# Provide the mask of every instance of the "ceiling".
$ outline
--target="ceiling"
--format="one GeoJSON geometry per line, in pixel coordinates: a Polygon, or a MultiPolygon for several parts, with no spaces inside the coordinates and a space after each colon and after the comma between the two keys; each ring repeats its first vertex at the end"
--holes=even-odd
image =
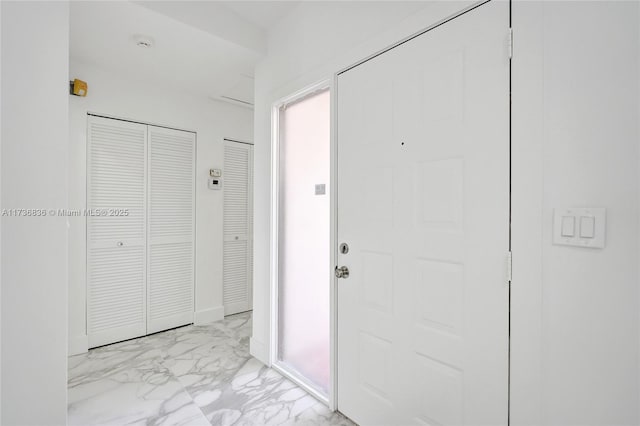
{"type": "Polygon", "coordinates": [[[227,1],[219,2],[250,22],[265,30],[269,29],[292,10],[300,2],[291,0],[287,1],[280,1],[265,0],[261,1],[227,1]]]}
{"type": "Polygon", "coordinates": [[[267,31],[285,15],[298,5],[297,1],[162,1],[158,2],[98,1],[71,1],[70,57],[75,60],[95,65],[108,70],[127,75],[138,80],[150,81],[201,96],[218,99],[246,106],[253,104],[253,77],[255,66],[266,53],[267,31]],[[149,36],[153,41],[153,48],[142,48],[136,45],[135,35],[149,36]]]}

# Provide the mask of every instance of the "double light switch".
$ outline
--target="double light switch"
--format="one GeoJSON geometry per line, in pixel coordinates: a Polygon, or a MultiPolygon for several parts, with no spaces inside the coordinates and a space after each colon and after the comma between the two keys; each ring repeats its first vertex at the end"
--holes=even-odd
{"type": "Polygon", "coordinates": [[[554,214],[554,233],[553,237],[554,244],[596,248],[604,248],[605,242],[606,216],[606,209],[602,208],[566,208],[562,209],[555,209],[554,214]]]}

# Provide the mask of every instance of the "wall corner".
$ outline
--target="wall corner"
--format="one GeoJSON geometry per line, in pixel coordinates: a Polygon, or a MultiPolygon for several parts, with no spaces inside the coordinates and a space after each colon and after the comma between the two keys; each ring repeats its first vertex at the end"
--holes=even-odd
{"type": "Polygon", "coordinates": [[[271,366],[269,353],[268,348],[265,344],[255,339],[256,338],[250,337],[250,355],[257,359],[261,362],[267,366],[271,366]]]}
{"type": "Polygon", "coordinates": [[[85,333],[84,335],[72,336],[69,337],[68,354],[70,356],[82,354],[88,352],[88,337],[85,333]]]}

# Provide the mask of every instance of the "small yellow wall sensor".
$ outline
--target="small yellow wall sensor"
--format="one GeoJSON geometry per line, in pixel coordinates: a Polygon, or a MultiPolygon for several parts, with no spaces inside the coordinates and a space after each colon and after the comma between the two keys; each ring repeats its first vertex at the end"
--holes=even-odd
{"type": "Polygon", "coordinates": [[[87,91],[88,87],[86,82],[78,79],[74,79],[74,80],[70,82],[71,90],[71,94],[78,96],[84,97],[87,95],[87,91]]]}

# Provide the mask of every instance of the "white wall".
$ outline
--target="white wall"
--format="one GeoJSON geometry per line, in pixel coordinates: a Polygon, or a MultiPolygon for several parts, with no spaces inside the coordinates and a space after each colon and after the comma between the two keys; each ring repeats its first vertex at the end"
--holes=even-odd
{"type": "MultiPolygon", "coordinates": [[[[2,15],[2,124],[1,203],[3,209],[50,209],[64,208],[67,202],[68,124],[68,62],[69,10],[67,2],[1,2],[2,15]]],[[[1,315],[2,425],[62,425],[66,423],[67,351],[67,228],[65,219],[56,217],[2,217],[1,265],[2,297],[1,315]]]]}
{"type": "MultiPolygon", "coordinates": [[[[210,168],[223,168],[223,137],[243,140],[253,140],[253,112],[246,108],[181,93],[141,81],[135,81],[96,67],[72,60],[70,64],[70,79],[79,78],[88,82],[88,97],[70,97],[70,138],[69,209],[83,209],[86,205],[86,134],[87,112],[173,127],[197,132],[196,189],[196,322],[201,323],[218,320],[223,317],[222,261],[223,191],[213,191],[206,188],[210,168]]],[[[70,354],[79,353],[87,350],[85,299],[86,301],[86,220],[74,216],[71,220],[69,255],[69,312],[70,354]]]]}
{"type": "Polygon", "coordinates": [[[633,424],[638,423],[638,169],[638,2],[565,2],[515,3],[514,12],[514,199],[514,285],[512,289],[512,424],[596,425],[633,424]],[[607,207],[607,246],[603,251],[551,245],[553,208],[566,206],[607,207]]]}
{"type": "MultiPolygon", "coordinates": [[[[514,7],[515,56],[514,61],[513,218],[514,276],[512,308],[512,424],[549,425],[588,424],[638,424],[638,385],[638,298],[638,227],[638,6],[636,2],[515,2],[514,7]],[[565,206],[602,206],[608,209],[607,249],[597,251],[551,245],[552,208],[565,206]]],[[[344,67],[464,6],[457,2],[397,4],[389,10],[386,3],[311,3],[303,3],[275,28],[269,36],[269,54],[256,71],[255,148],[255,249],[254,326],[250,352],[265,363],[269,363],[269,337],[270,109],[272,102],[325,78],[344,67]]]]}

